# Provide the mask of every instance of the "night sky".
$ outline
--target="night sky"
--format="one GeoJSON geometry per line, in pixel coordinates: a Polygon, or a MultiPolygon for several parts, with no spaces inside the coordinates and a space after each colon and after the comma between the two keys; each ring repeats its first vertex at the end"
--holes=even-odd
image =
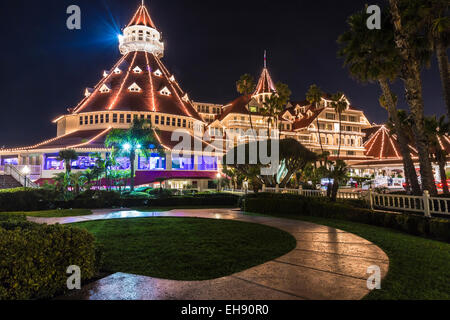
{"type": "MultiPolygon", "coordinates": [[[[337,48],[336,39],[346,28],[346,19],[352,13],[363,8],[367,1],[305,0],[290,1],[240,0],[215,1],[197,0],[146,0],[146,4],[155,23],[162,33],[166,47],[164,62],[193,100],[202,102],[227,103],[237,97],[235,82],[245,72],[258,77],[263,67],[263,52],[267,48],[269,70],[274,81],[287,83],[293,92],[292,100],[303,100],[308,87],[315,83],[329,93],[344,91],[354,106],[363,109],[371,122],[383,123],[388,116],[378,103],[380,89],[374,84],[362,85],[351,79],[341,60],[336,57],[337,48]]],[[[56,136],[56,126],[50,122],[66,112],[67,108],[75,106],[83,97],[84,89],[93,86],[101,79],[103,70],[109,70],[119,57],[117,34],[130,21],[141,0],[61,0],[43,1],[15,0],[0,2],[2,38],[0,84],[0,147],[29,145],[56,136]],[[73,4],[80,5],[82,12],[82,30],[67,30],[66,25],[66,8],[73,4]]],[[[437,64],[433,58],[432,67],[423,73],[426,114],[444,114],[444,104],[437,64]]],[[[401,81],[397,81],[395,88],[400,97],[401,108],[405,106],[401,81]]],[[[379,4],[382,0],[374,0],[370,4],[379,4]]]]}

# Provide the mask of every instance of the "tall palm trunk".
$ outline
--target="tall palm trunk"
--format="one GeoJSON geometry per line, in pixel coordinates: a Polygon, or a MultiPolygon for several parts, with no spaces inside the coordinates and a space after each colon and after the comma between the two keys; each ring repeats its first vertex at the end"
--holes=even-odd
{"type": "Polygon", "coordinates": [[[397,129],[396,131],[399,142],[401,154],[402,154],[405,172],[406,180],[408,180],[410,186],[414,195],[420,195],[421,191],[417,176],[408,145],[408,140],[406,137],[405,133],[401,130],[402,124],[398,116],[398,111],[394,102],[392,92],[388,83],[386,79],[380,79],[379,81],[386,103],[389,116],[392,120],[394,124],[397,129]]]}
{"type": "Polygon", "coordinates": [[[442,38],[441,37],[436,40],[436,52],[438,63],[444,94],[444,98],[446,103],[447,111],[447,116],[450,120],[450,75],[448,57],[446,47],[442,38]]]}
{"type": "Polygon", "coordinates": [[[443,186],[443,190],[444,194],[449,194],[449,187],[447,182],[446,167],[446,157],[445,152],[439,152],[439,150],[436,154],[436,158],[439,166],[440,178],[441,176],[441,182],[443,186]]]}
{"type": "Polygon", "coordinates": [[[420,76],[421,68],[419,60],[416,56],[415,51],[410,45],[407,32],[403,27],[400,12],[398,6],[400,0],[389,0],[395,28],[395,36],[396,44],[402,59],[402,77],[405,85],[406,95],[406,99],[410,107],[411,112],[416,120],[413,126],[413,130],[419,155],[420,168],[422,180],[422,185],[424,190],[428,190],[433,195],[437,195],[437,191],[434,179],[431,162],[429,156],[428,141],[425,133],[424,120],[424,105],[422,93],[421,74],[420,76]]]}
{"type": "Polygon", "coordinates": [[[339,142],[337,158],[340,159],[340,155],[342,142],[342,120],[341,113],[338,113],[339,119],[339,142]]]}

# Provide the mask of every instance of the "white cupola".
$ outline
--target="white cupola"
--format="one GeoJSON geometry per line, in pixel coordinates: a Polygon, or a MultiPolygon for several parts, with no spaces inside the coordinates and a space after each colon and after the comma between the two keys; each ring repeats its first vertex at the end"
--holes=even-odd
{"type": "Polygon", "coordinates": [[[158,58],[162,58],[164,54],[164,44],[161,40],[161,35],[152,20],[148,11],[143,2],[127,27],[123,31],[123,35],[119,35],[119,47],[121,54],[125,55],[130,52],[143,51],[153,54],[158,58]]]}

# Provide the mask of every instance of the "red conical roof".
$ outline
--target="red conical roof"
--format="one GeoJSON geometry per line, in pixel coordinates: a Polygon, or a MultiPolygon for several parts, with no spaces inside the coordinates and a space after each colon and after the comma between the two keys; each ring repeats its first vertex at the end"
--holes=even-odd
{"type": "Polygon", "coordinates": [[[109,111],[156,112],[189,117],[202,121],[200,116],[192,105],[187,99],[183,99],[185,93],[173,76],[162,63],[160,59],[150,53],[139,51],[131,52],[122,57],[119,61],[101,81],[96,86],[91,94],[80,102],[73,113],[109,111]]]}
{"type": "Polygon", "coordinates": [[[143,3],[138,9],[131,21],[128,25],[127,27],[134,25],[141,25],[149,27],[156,29],[156,27],[150,16],[150,15],[147,9],[143,3]]]}
{"type": "Polygon", "coordinates": [[[271,78],[267,68],[265,67],[263,70],[257,85],[254,95],[262,94],[267,93],[272,93],[276,92],[276,89],[274,84],[271,78]]]}
{"type": "MultiPolygon", "coordinates": [[[[379,159],[402,159],[399,143],[396,136],[392,136],[387,128],[383,124],[378,130],[371,135],[364,145],[366,150],[365,155],[379,159]]],[[[412,157],[417,156],[417,151],[414,147],[410,146],[409,147],[412,157]]]]}

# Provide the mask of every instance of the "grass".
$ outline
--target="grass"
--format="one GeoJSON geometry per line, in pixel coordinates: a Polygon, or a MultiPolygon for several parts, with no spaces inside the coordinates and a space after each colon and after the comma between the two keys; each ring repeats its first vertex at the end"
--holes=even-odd
{"type": "Polygon", "coordinates": [[[192,218],[162,218],[140,219],[108,220],[78,223],[74,226],[86,229],[94,234],[100,244],[104,247],[105,255],[104,272],[122,272],[174,280],[208,280],[230,275],[264,263],[286,254],[295,248],[296,244],[295,238],[289,234],[278,229],[261,225],[234,221],[192,218]]]}
{"type": "Polygon", "coordinates": [[[88,209],[66,209],[64,210],[49,210],[45,211],[23,212],[0,212],[0,215],[4,214],[11,215],[24,215],[32,217],[52,218],[61,217],[69,217],[78,216],[91,215],[92,211],[88,209]]]}
{"type": "Polygon", "coordinates": [[[352,222],[347,221],[306,216],[276,215],[277,217],[307,221],[336,228],[356,234],[376,244],[389,256],[390,262],[389,273],[382,283],[382,289],[373,291],[364,298],[368,300],[450,300],[450,244],[414,236],[393,230],[385,228],[352,222]]]}

